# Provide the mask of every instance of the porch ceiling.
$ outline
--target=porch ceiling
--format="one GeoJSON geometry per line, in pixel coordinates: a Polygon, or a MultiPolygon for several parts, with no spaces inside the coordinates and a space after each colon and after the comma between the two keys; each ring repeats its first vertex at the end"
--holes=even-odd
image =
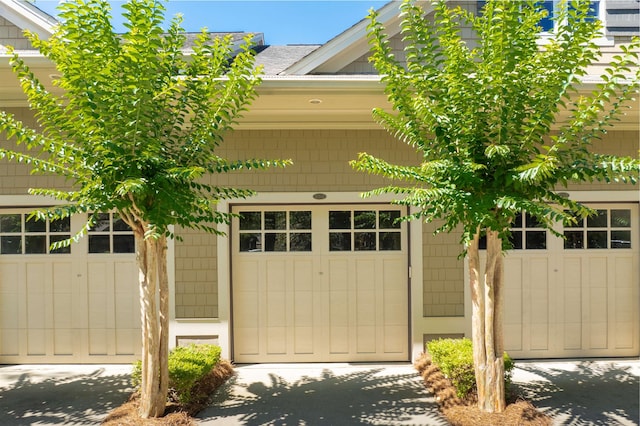
{"type": "MultiPolygon", "coordinates": [[[[379,125],[373,121],[371,112],[374,107],[390,108],[377,76],[329,76],[307,76],[265,77],[258,90],[259,95],[253,102],[249,110],[240,121],[239,129],[380,129],[379,125]]],[[[0,64],[0,108],[25,107],[27,104],[16,78],[5,59],[0,64]]],[[[640,103],[635,101],[620,122],[615,123],[616,129],[638,131],[640,121],[640,103]]],[[[51,76],[56,73],[56,69],[39,58],[28,58],[31,69],[47,86],[51,87],[51,76]]],[[[590,82],[583,87],[588,92],[595,89],[595,84],[590,82]]]]}

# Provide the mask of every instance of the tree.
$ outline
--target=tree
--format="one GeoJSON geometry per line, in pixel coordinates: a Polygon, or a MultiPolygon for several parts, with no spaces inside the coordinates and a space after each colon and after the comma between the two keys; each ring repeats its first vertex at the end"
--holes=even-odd
{"type": "Polygon", "coordinates": [[[556,190],[571,181],[603,180],[636,183],[640,169],[640,160],[593,153],[589,148],[625,110],[639,80],[638,53],[640,41],[636,39],[615,57],[598,85],[598,89],[586,95],[578,90],[589,65],[600,56],[594,39],[599,35],[600,23],[589,16],[589,1],[560,2],[555,19],[556,29],[543,46],[539,45],[540,21],[546,14],[540,2],[488,0],[478,16],[459,8],[448,8],[445,1],[434,1],[434,24],[424,19],[424,11],[412,1],[405,0],[401,6],[405,61],[396,59],[376,12],[370,12],[368,33],[371,49],[371,61],[380,75],[393,111],[374,110],[374,118],[392,134],[421,153],[423,160],[420,166],[395,165],[363,152],[351,165],[357,170],[384,176],[397,182],[371,191],[365,195],[397,194],[397,203],[414,207],[413,212],[403,219],[442,220],[437,232],[460,229],[469,267],[472,304],[472,337],[479,406],[484,412],[504,411],[502,306],[503,302],[503,251],[510,248],[510,225],[518,213],[526,211],[554,234],[560,236],[553,226],[561,222],[572,222],[591,213],[590,209],[558,194],[556,190]],[[486,237],[484,276],[480,277],[479,240],[486,237]],[[463,39],[461,27],[471,28],[477,37],[473,43],[463,39]],[[568,113],[568,120],[560,119],[561,113],[568,113]]]}
{"type": "MultiPolygon", "coordinates": [[[[53,83],[63,92],[57,95],[42,84],[18,55],[14,53],[11,64],[36,115],[40,129],[28,128],[7,112],[0,113],[0,129],[17,143],[26,146],[27,151],[0,147],[0,158],[29,163],[34,173],[51,173],[65,177],[71,187],[30,189],[30,194],[54,197],[65,204],[39,210],[33,214],[40,219],[64,218],[74,214],[115,211],[132,229],[135,237],[141,302],[142,336],[142,377],[140,411],[141,417],[160,416],[164,413],[168,384],[168,328],[169,302],[167,268],[167,239],[173,237],[173,225],[217,233],[216,224],[228,222],[231,215],[216,210],[216,200],[251,196],[253,191],[215,185],[215,175],[243,169],[262,169],[290,164],[289,160],[229,160],[216,155],[216,147],[255,97],[261,69],[255,66],[248,36],[237,53],[230,37],[211,38],[204,29],[195,40],[190,56],[183,53],[186,39],[179,16],[172,19],[164,31],[164,8],[161,2],[153,0],[131,0],[123,5],[126,33],[115,34],[111,24],[110,6],[106,0],[75,0],[61,3],[59,16],[62,21],[48,41],[26,32],[33,46],[56,65],[59,75],[53,83]]],[[[71,239],[77,240],[95,223],[91,214],[84,228],[71,239]]]]}

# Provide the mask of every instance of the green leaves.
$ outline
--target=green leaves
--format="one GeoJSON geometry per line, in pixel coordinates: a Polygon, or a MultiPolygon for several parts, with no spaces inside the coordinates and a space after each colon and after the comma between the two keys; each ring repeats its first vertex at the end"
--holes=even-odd
{"type": "Polygon", "coordinates": [[[460,8],[450,8],[447,1],[434,1],[432,18],[424,19],[424,11],[416,1],[404,0],[401,6],[401,33],[405,44],[404,61],[397,60],[385,30],[374,11],[369,16],[368,34],[371,51],[370,60],[381,75],[393,111],[373,110],[374,118],[396,138],[418,150],[424,160],[420,167],[396,165],[362,152],[351,164],[353,168],[401,182],[403,186],[387,186],[366,194],[396,194],[399,202],[420,209],[411,216],[427,220],[444,219],[442,230],[451,230],[461,225],[467,240],[478,230],[493,229],[503,234],[516,213],[525,210],[537,217],[547,228],[566,216],[562,210],[548,206],[550,202],[575,212],[584,212],[580,205],[555,195],[556,187],[572,181],[598,180],[635,183],[638,179],[640,163],[638,159],[596,155],[590,151],[591,140],[600,137],[627,108],[640,80],[639,39],[620,47],[620,54],[614,57],[596,90],[590,93],[583,91],[580,80],[599,56],[599,49],[593,39],[599,36],[600,23],[588,16],[590,1],[575,0],[570,7],[560,1],[555,31],[541,43],[539,22],[547,13],[536,0],[512,1],[488,0],[480,13],[474,14],[460,8]]]}
{"type": "Polygon", "coordinates": [[[212,36],[204,30],[193,42],[193,53],[184,54],[186,36],[179,16],[165,23],[163,2],[153,0],[130,0],[123,4],[125,34],[116,34],[113,29],[110,4],[105,0],[73,0],[60,3],[60,23],[49,40],[42,40],[34,33],[27,34],[34,46],[56,65],[59,75],[55,83],[62,91],[59,96],[49,92],[17,54],[12,55],[11,64],[36,115],[41,130],[29,129],[9,114],[0,111],[0,130],[28,151],[0,147],[0,157],[29,164],[34,172],[62,175],[70,180],[73,190],[65,192],[55,188],[32,190],[34,194],[51,196],[68,203],[65,209],[48,213],[70,214],[80,212],[119,210],[127,220],[147,224],[147,237],[170,235],[169,226],[177,224],[217,233],[213,224],[227,221],[229,217],[216,211],[214,200],[250,196],[254,192],[206,183],[211,175],[244,169],[263,169],[289,166],[290,160],[224,160],[215,154],[216,148],[256,95],[256,88],[260,81],[260,67],[255,67],[250,37],[245,38],[239,49],[232,37],[212,36]]]}

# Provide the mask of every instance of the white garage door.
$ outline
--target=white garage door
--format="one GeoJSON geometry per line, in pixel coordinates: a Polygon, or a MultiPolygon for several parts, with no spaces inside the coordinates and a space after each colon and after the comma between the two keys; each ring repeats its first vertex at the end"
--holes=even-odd
{"type": "Polygon", "coordinates": [[[233,353],[235,362],[321,362],[344,361],[408,361],[408,265],[406,225],[394,222],[401,214],[400,207],[385,205],[314,205],[310,206],[237,206],[232,209],[241,216],[232,223],[232,275],[233,353]]]}
{"type": "Polygon", "coordinates": [[[636,356],[640,354],[639,341],[639,263],[640,258],[638,228],[640,223],[637,204],[600,204],[590,206],[597,209],[598,214],[572,227],[561,228],[567,240],[555,237],[536,227],[536,222],[529,217],[520,218],[513,230],[517,249],[510,252],[505,260],[505,346],[510,355],[517,358],[636,356]]]}
{"type": "Polygon", "coordinates": [[[43,222],[28,220],[28,213],[20,210],[0,210],[0,363],[78,363],[130,362],[140,356],[140,320],[133,236],[122,221],[110,214],[99,214],[97,226],[80,243],[55,251],[48,249],[51,242],[66,239],[82,226],[86,218],[74,217],[72,221],[43,222]]]}

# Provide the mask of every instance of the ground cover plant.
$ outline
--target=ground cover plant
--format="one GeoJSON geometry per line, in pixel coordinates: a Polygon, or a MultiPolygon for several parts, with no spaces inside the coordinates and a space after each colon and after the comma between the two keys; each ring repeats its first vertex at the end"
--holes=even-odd
{"type": "Polygon", "coordinates": [[[140,397],[140,390],[142,370],[140,361],[134,363],[131,380],[134,391],[129,401],[112,411],[105,419],[103,424],[111,426],[144,425],[184,426],[196,424],[192,417],[206,407],[210,396],[225,382],[233,375],[234,371],[230,362],[220,358],[221,348],[216,345],[206,345],[202,344],[177,347],[171,351],[168,358],[169,374],[169,391],[163,416],[150,419],[144,419],[140,417],[138,408],[140,397]]]}
{"type": "Polygon", "coordinates": [[[505,359],[506,405],[501,413],[489,413],[481,410],[477,404],[477,390],[475,386],[473,359],[470,345],[458,339],[460,343],[454,342],[441,345],[434,344],[431,348],[441,349],[436,358],[441,359],[444,353],[455,353],[452,359],[445,363],[444,369],[449,370],[449,374],[445,374],[429,353],[423,353],[416,361],[414,365],[423,379],[426,387],[434,394],[440,410],[448,422],[455,426],[505,426],[509,425],[530,426],[548,426],[552,425],[552,419],[537,409],[533,404],[516,394],[508,384],[510,380],[510,373],[515,364],[507,355],[505,359]],[[454,382],[457,378],[462,386],[456,386],[454,382]]]}

